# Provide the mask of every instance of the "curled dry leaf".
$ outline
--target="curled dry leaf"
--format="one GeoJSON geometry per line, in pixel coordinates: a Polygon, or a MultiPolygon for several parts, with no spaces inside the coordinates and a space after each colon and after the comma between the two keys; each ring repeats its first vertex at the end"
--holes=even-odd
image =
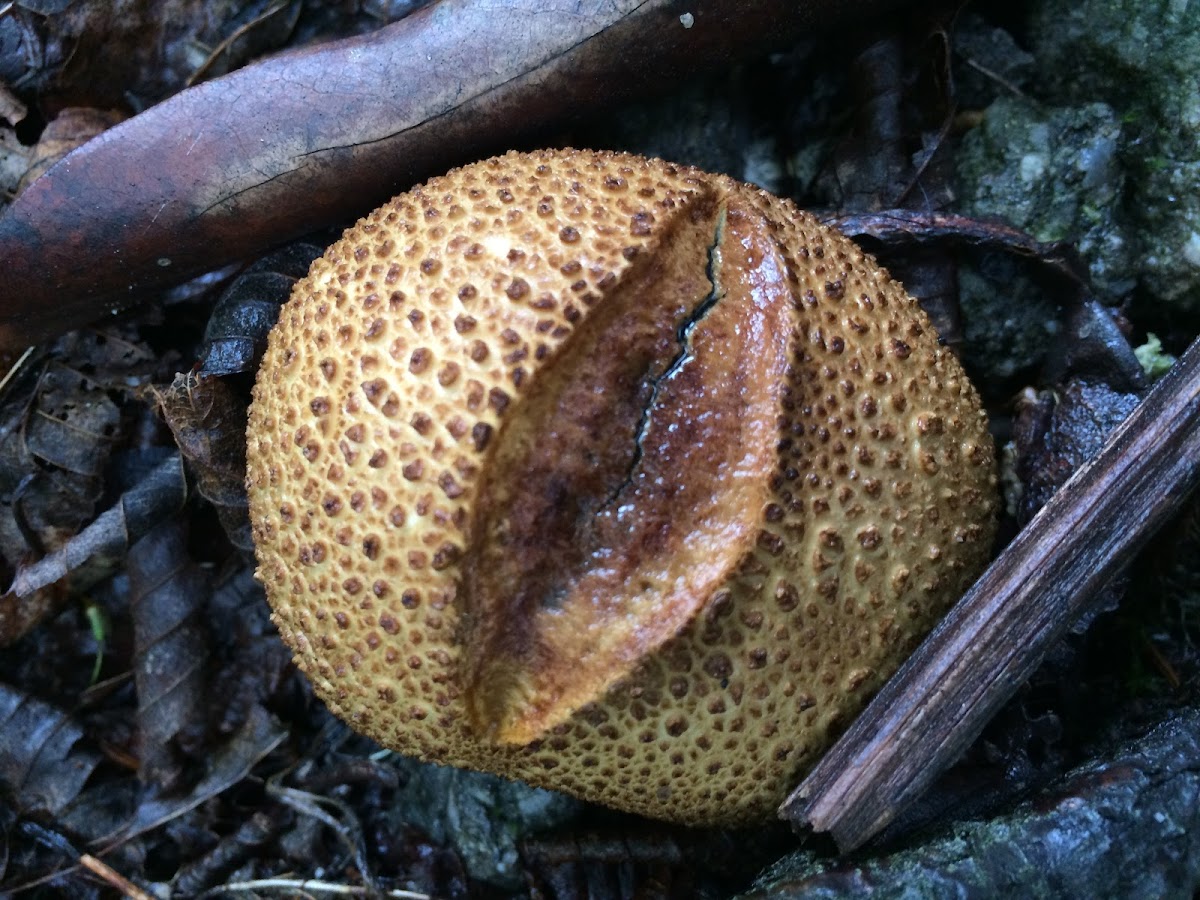
{"type": "Polygon", "coordinates": [[[187,496],[187,486],[181,459],[174,453],[147,472],[144,479],[123,494],[117,503],[64,543],[59,549],[37,561],[19,568],[10,592],[20,598],[57,581],[91,560],[100,557],[122,557],[132,543],[181,509],[187,496]]]}
{"type": "Polygon", "coordinates": [[[130,549],[127,558],[135,646],[133,667],[138,699],[139,775],[143,781],[169,789],[180,776],[182,764],[180,752],[202,735],[207,712],[204,695],[208,642],[203,619],[208,590],[206,580],[187,552],[187,528],[178,517],[145,533],[130,549]]]}
{"type": "Polygon", "coordinates": [[[9,686],[0,684],[0,752],[0,787],[22,814],[58,816],[77,798],[100,759],[99,755],[78,745],[84,731],[65,712],[9,686]]]}
{"type": "Polygon", "coordinates": [[[355,216],[446,165],[505,148],[536,129],[640,92],[663,89],[700,68],[727,64],[731,57],[765,50],[813,27],[868,14],[899,0],[702,0],[689,6],[692,27],[681,24],[679,5],[669,0],[521,0],[498,7],[488,0],[444,0],[374,33],[278,56],[183,92],[97,137],[33,183],[0,218],[0,270],[5,271],[5,305],[0,311],[0,348],[20,347],[129,302],[131,296],[255,254],[322,225],[355,216]]]}
{"type": "Polygon", "coordinates": [[[323,252],[323,248],[304,242],[295,242],[264,257],[235,278],[216,303],[206,326],[200,358],[199,375],[231,375],[257,371],[270,329],[277,319],[280,307],[287,299],[296,281],[306,275],[311,264],[323,252]]]}
{"type": "Polygon", "coordinates": [[[248,551],[252,549],[244,483],[246,410],[243,402],[225,382],[216,376],[199,377],[192,373],[180,373],[169,387],[151,391],[159,408],[195,478],[198,492],[215,507],[222,526],[233,545],[239,549],[248,551]]]}
{"type": "Polygon", "coordinates": [[[1015,452],[1014,473],[1020,484],[1015,511],[1018,522],[1023,525],[1029,522],[1057,490],[1083,465],[1098,453],[1110,433],[1126,419],[1140,401],[1138,395],[1116,391],[1106,384],[1073,379],[1038,392],[1030,390],[1018,398],[1013,437],[1015,452]]]}
{"type": "Polygon", "coordinates": [[[1148,386],[1146,377],[1127,339],[1114,322],[1111,312],[1092,299],[1076,304],[1066,317],[1064,330],[1045,363],[1040,390],[1027,389],[1017,400],[1013,429],[1013,472],[1016,482],[1009,486],[1009,503],[1019,525],[1025,526],[1072,474],[1099,453],[1107,438],[1134,410],[1148,386]]]}
{"type": "Polygon", "coordinates": [[[29,167],[19,182],[17,189],[19,193],[68,153],[120,122],[127,116],[117,110],[102,110],[84,107],[64,109],[43,131],[34,149],[29,167]]]}
{"type": "Polygon", "coordinates": [[[872,213],[826,216],[821,219],[824,223],[854,238],[867,237],[890,243],[900,244],[910,242],[918,244],[944,243],[1000,251],[1022,257],[1043,268],[1046,273],[1056,276],[1081,289],[1086,285],[1087,271],[1076,250],[1066,242],[1040,242],[1027,233],[1004,223],[950,213],[903,209],[892,209],[872,213]]]}

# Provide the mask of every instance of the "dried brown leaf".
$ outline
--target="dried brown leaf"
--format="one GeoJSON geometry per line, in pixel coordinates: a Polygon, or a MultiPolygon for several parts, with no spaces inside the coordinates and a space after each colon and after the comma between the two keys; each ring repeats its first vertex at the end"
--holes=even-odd
{"type": "Polygon", "coordinates": [[[1052,496],[1081,466],[1098,453],[1108,435],[1133,411],[1140,399],[1136,394],[1119,392],[1104,384],[1073,379],[1036,393],[1030,392],[1018,400],[1013,437],[1015,452],[1014,472],[1022,487],[1015,515],[1020,525],[1027,524],[1052,496]]]}
{"type": "MultiPolygon", "coordinates": [[[[0,553],[5,563],[2,577],[7,582],[18,567],[60,552],[91,518],[104,486],[102,475],[114,447],[124,438],[126,422],[122,412],[132,385],[144,379],[153,362],[144,345],[124,339],[117,331],[81,331],[38,353],[29,354],[4,383],[0,413],[0,553]]],[[[67,592],[55,590],[17,596],[10,593],[0,597],[0,647],[10,644],[59,607],[67,592]]],[[[84,587],[106,572],[97,570],[78,580],[74,587],[84,587]]]]}
{"type": "Polygon", "coordinates": [[[290,34],[290,26],[274,17],[255,28],[243,28],[277,0],[92,0],[19,0],[0,4],[0,47],[19,47],[25,52],[10,52],[0,64],[0,72],[10,83],[37,94],[39,106],[52,112],[69,106],[149,103],[180,89],[210,52],[216,50],[214,62],[219,73],[242,64],[250,58],[281,46],[290,34]]]}
{"type": "Polygon", "coordinates": [[[209,601],[207,616],[213,633],[222,637],[213,647],[215,660],[209,686],[210,696],[222,698],[218,708],[209,710],[213,717],[212,732],[225,737],[241,728],[256,705],[268,705],[277,700],[281,687],[287,684],[289,674],[294,673],[290,651],[282,644],[272,623],[261,584],[254,579],[252,566],[245,566],[230,573],[218,583],[209,601]]]}
{"type": "Polygon", "coordinates": [[[88,376],[57,363],[53,363],[43,372],[36,403],[25,425],[25,445],[30,454],[42,463],[90,479],[98,479],[111,451],[112,441],[120,422],[120,409],[88,376]]]}
{"type": "Polygon", "coordinates": [[[138,698],[137,722],[140,740],[139,774],[142,780],[169,789],[182,773],[182,763],[178,751],[181,733],[190,730],[183,742],[194,743],[196,734],[201,734],[205,715],[204,693],[208,644],[203,619],[208,590],[205,577],[187,554],[187,527],[179,518],[149,531],[132,546],[127,557],[135,645],[133,665],[138,698]]]}
{"type": "Polygon", "coordinates": [[[252,550],[246,493],[244,484],[246,408],[227,383],[215,376],[200,377],[193,373],[180,373],[169,387],[152,390],[153,396],[184,457],[195,477],[199,493],[215,507],[224,530],[235,547],[248,552],[252,550]]]}
{"type": "Polygon", "coordinates": [[[16,195],[18,183],[28,169],[33,153],[33,149],[22,144],[13,129],[0,124],[0,203],[7,203],[16,195]]]}
{"type": "Polygon", "coordinates": [[[98,754],[77,745],[83,734],[82,728],[63,711],[9,686],[0,684],[0,773],[0,787],[11,799],[15,807],[26,815],[43,814],[57,816],[76,799],[100,759],[98,754]]]}
{"type": "Polygon", "coordinates": [[[280,814],[270,815],[264,811],[259,811],[243,821],[234,832],[225,836],[211,850],[181,867],[172,880],[172,893],[184,897],[196,896],[217,885],[234,870],[248,860],[256,859],[277,836],[284,824],[280,814]]]}
{"type": "Polygon", "coordinates": [[[562,900],[620,900],[627,897],[689,898],[727,896],[777,855],[782,844],[780,832],[772,830],[744,830],[733,832],[706,830],[664,829],[661,823],[646,829],[634,821],[617,831],[548,834],[525,841],[520,849],[524,875],[533,896],[552,897],[562,900]],[[714,893],[716,885],[724,885],[724,890],[714,893]]]}
{"type": "Polygon", "coordinates": [[[187,487],[180,458],[173,454],[152,469],[141,482],[122,495],[119,501],[55,551],[36,562],[19,568],[11,588],[13,594],[21,598],[57,581],[96,557],[118,557],[124,554],[131,544],[181,508],[187,496],[187,487]]]}
{"type": "Polygon", "coordinates": [[[126,118],[125,114],[116,110],[103,110],[86,107],[71,107],[61,111],[57,117],[44,129],[34,149],[28,168],[18,183],[17,190],[21,191],[68,153],[126,118]]]}
{"type": "Polygon", "coordinates": [[[323,247],[304,242],[294,242],[262,258],[237,277],[223,293],[214,307],[205,330],[199,370],[199,375],[228,375],[257,372],[266,344],[267,335],[278,318],[280,307],[287,300],[296,281],[307,273],[313,261],[323,253],[323,247]]]}
{"type": "Polygon", "coordinates": [[[186,91],[97,137],[29,186],[0,219],[0,269],[7,273],[0,319],[0,347],[19,347],[98,316],[146,291],[263,250],[326,223],[354,217],[434,171],[511,145],[534,131],[597,106],[670,85],[702,68],[726,65],[732,57],[765,50],[813,27],[867,14],[900,0],[755,0],[706,0],[689,5],[687,24],[671,0],[522,0],[499,7],[487,0],[445,0],[374,33],[277,56],[186,91]]]}
{"type": "Polygon", "coordinates": [[[0,81],[0,118],[12,125],[16,125],[25,119],[28,112],[27,108],[6,84],[0,81]]]}
{"type": "Polygon", "coordinates": [[[207,761],[207,772],[186,795],[153,797],[141,803],[134,816],[122,829],[106,838],[104,844],[113,844],[123,842],[181,816],[236,784],[248,775],[253,767],[287,737],[287,732],[273,716],[260,706],[254,706],[244,726],[225,743],[212,749],[207,761]]]}
{"type": "Polygon", "coordinates": [[[64,605],[67,599],[65,591],[49,589],[37,591],[30,595],[22,597],[10,592],[0,595],[0,647],[6,647],[17,641],[64,605]]]}
{"type": "MultiPolygon", "coordinates": [[[[33,558],[57,552],[75,535],[92,512],[101,490],[99,471],[107,461],[120,418],[118,408],[103,390],[75,369],[59,363],[35,364],[11,384],[0,420],[0,548],[12,571],[33,558]]],[[[57,590],[0,596],[0,646],[11,644],[60,607],[67,594],[57,590]]]]}

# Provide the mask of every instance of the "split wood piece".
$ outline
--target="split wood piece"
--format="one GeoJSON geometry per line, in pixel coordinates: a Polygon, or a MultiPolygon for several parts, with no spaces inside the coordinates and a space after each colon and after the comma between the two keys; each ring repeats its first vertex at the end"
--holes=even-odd
{"type": "Polygon", "coordinates": [[[776,47],[818,28],[868,20],[904,0],[700,0],[684,5],[666,0],[511,0],[499,6],[487,0],[440,0],[379,31],[284,53],[181,92],[77,148],[30,185],[0,217],[0,351],[14,351],[143,299],[148,292],[244,258],[326,225],[355,218],[434,172],[529,140],[536,130],[562,124],[603,106],[667,89],[697,74],[776,47]]]}
{"type": "Polygon", "coordinates": [[[831,833],[842,852],[855,849],[876,834],[960,756],[997,710],[1031,674],[1050,647],[1087,608],[1104,586],[1181,506],[1200,478],[1200,342],[1198,338],[1107,442],[1098,456],[1074,475],[990,567],[780,808],[780,815],[796,827],[831,833]]]}

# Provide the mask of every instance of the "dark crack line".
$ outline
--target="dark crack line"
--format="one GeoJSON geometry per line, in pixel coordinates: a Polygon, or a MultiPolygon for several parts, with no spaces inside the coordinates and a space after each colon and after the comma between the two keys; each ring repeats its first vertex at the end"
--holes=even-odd
{"type": "Polygon", "coordinates": [[[633,455],[624,478],[599,507],[598,512],[608,508],[631,483],[644,454],[644,442],[654,408],[662,385],[668,381],[692,358],[691,347],[692,334],[697,326],[707,315],[724,295],[719,285],[720,250],[725,228],[725,212],[722,208],[717,221],[713,241],[707,249],[706,276],[710,283],[710,292],[695,307],[688,316],[678,327],[676,333],[679,349],[662,374],[652,381],[651,394],[641,412],[634,434],[635,447],[633,455]]]}

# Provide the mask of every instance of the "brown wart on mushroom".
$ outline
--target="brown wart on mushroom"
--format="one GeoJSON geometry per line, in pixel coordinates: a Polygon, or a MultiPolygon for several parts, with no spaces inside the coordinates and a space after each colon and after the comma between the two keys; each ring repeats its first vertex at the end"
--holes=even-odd
{"type": "Polygon", "coordinates": [[[496,772],[619,808],[686,823],[744,823],[763,819],[987,561],[996,503],[992,446],[976,393],[912,299],[857,247],[786,202],[723,177],[632,155],[555,150],[499,157],[453,171],[391,201],[350,229],[298,285],[269,341],[250,414],[248,483],[261,576],[283,635],[324,699],[356,728],[397,750],[440,762],[496,772]]]}

